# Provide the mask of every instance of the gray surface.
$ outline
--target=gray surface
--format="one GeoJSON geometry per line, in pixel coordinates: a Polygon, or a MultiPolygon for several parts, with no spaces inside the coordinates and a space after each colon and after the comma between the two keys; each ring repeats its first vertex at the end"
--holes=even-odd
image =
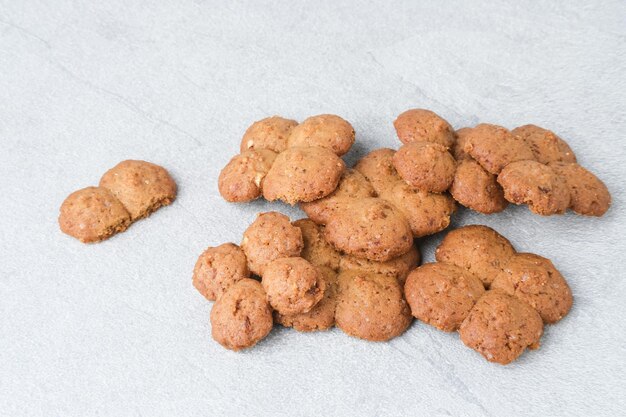
{"type": "MultiPolygon", "coordinates": [[[[626,409],[624,390],[626,346],[624,311],[625,197],[623,188],[626,120],[626,11],[624,2],[567,1],[501,5],[490,2],[406,2],[389,6],[365,2],[293,4],[287,1],[245,6],[221,2],[105,1],[89,6],[62,1],[38,2],[3,0],[0,7],[0,226],[0,415],[52,416],[121,415],[346,415],[357,411],[361,415],[616,415],[626,409]],[[484,223],[507,235],[519,249],[549,256],[569,280],[575,296],[574,309],[561,323],[547,328],[541,349],[506,367],[489,364],[453,336],[416,322],[406,334],[388,343],[368,343],[349,338],[337,330],[307,335],[279,328],[254,350],[238,354],[226,351],[210,340],[209,303],[196,293],[189,280],[196,257],[207,246],[238,239],[259,210],[281,209],[297,219],[299,210],[261,203],[230,206],[217,195],[216,180],[220,168],[235,153],[243,131],[252,121],[274,113],[300,119],[323,112],[341,114],[355,125],[358,143],[346,159],[351,162],[373,148],[398,145],[390,123],[399,112],[413,106],[435,109],[457,128],[485,121],[513,127],[530,121],[551,128],[568,140],[582,163],[604,179],[613,193],[614,207],[600,220],[569,215],[542,219],[519,207],[491,217],[460,211],[454,224],[484,223]],[[142,158],[167,166],[181,189],[177,202],[105,243],[85,246],[59,232],[56,220],[59,205],[70,191],[96,183],[103,171],[126,158],[142,158]]],[[[431,260],[440,235],[421,241],[426,260],[431,260]]]]}

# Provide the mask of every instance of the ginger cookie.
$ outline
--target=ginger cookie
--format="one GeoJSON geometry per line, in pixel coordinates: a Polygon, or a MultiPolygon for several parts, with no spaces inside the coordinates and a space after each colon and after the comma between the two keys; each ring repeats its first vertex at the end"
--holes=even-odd
{"type": "Polygon", "coordinates": [[[462,205],[476,211],[486,214],[496,213],[502,211],[508,206],[508,202],[504,197],[504,193],[501,186],[497,183],[496,176],[488,172],[470,157],[459,161],[454,175],[454,179],[449,191],[453,198],[462,205]]]}
{"type": "Polygon", "coordinates": [[[440,193],[446,191],[453,181],[456,166],[456,162],[445,146],[436,143],[426,142],[412,142],[404,145],[396,152],[393,158],[393,164],[401,178],[408,184],[415,188],[423,191],[440,193]]]}
{"type": "Polygon", "coordinates": [[[403,295],[401,286],[395,278],[384,275],[350,270],[340,273],[338,278],[339,284],[339,293],[335,315],[336,325],[348,335],[362,339],[373,341],[386,341],[402,334],[408,327],[412,320],[411,313],[403,295]]]}
{"type": "Polygon", "coordinates": [[[485,291],[483,284],[478,278],[464,269],[451,264],[441,263],[430,263],[421,266],[411,272],[407,278],[404,288],[406,299],[414,317],[443,331],[449,332],[457,330],[476,302],[481,297],[485,291]]]}
{"type": "Polygon", "coordinates": [[[534,159],[544,164],[552,162],[576,162],[576,156],[568,144],[553,132],[535,125],[530,124],[518,127],[512,130],[512,134],[523,139],[527,143],[534,155],[534,159]]]}
{"type": "Polygon", "coordinates": [[[505,167],[498,176],[497,180],[504,190],[504,197],[510,202],[517,204],[527,204],[530,210],[534,213],[542,215],[563,214],[570,205],[570,192],[564,179],[548,166],[535,161],[515,161],[505,167]]]}
{"type": "Polygon", "coordinates": [[[468,135],[472,130],[472,128],[467,127],[459,129],[455,132],[456,134],[456,140],[452,149],[452,154],[456,161],[460,161],[466,159],[472,159],[471,157],[465,150],[468,135]]]}
{"type": "Polygon", "coordinates": [[[177,187],[167,170],[160,166],[145,161],[133,160],[127,160],[121,162],[104,174],[100,181],[100,186],[108,189],[124,206],[130,214],[132,221],[146,217],[161,207],[172,203],[176,197],[177,187]]]}
{"type": "Polygon", "coordinates": [[[246,131],[243,136],[240,147],[240,152],[243,153],[250,149],[267,149],[279,153],[287,149],[289,136],[291,135],[293,129],[298,125],[297,121],[284,118],[277,116],[273,116],[254,122],[246,131]]]}
{"type": "Polygon", "coordinates": [[[477,302],[461,325],[459,331],[460,337],[465,345],[475,350],[485,357],[488,361],[503,364],[508,364],[520,356],[526,348],[537,349],[540,344],[540,338],[543,332],[543,324],[540,316],[531,306],[522,301],[499,290],[486,292],[477,302]]]}
{"type": "Polygon", "coordinates": [[[210,247],[203,252],[198,259],[195,265],[193,273],[192,282],[195,288],[208,300],[213,301],[220,297],[231,285],[245,278],[248,278],[250,274],[247,264],[247,259],[242,249],[238,246],[232,243],[225,243],[216,247],[210,247]]]}
{"type": "Polygon", "coordinates": [[[98,187],[88,187],[71,193],[62,203],[58,220],[61,231],[85,243],[97,242],[108,238],[114,234],[126,230],[131,222],[130,214],[118,199],[106,188],[98,187]]]}
{"type": "Polygon", "coordinates": [[[393,123],[396,130],[397,135],[401,142],[405,144],[415,142],[426,142],[437,143],[449,148],[453,146],[455,139],[454,131],[449,123],[432,111],[423,109],[412,109],[401,113],[393,123]]]}
{"type": "Polygon", "coordinates": [[[371,152],[365,156],[356,164],[355,169],[361,173],[371,184],[377,194],[381,194],[387,189],[397,182],[402,180],[395,168],[393,162],[393,158],[395,154],[394,150],[386,148],[382,148],[371,152]]]}
{"type": "Polygon", "coordinates": [[[335,190],[345,169],[345,163],[329,149],[318,147],[292,147],[278,155],[264,180],[263,187],[263,195],[267,201],[281,200],[292,205],[299,202],[307,202],[323,198],[335,190]]]}
{"type": "Polygon", "coordinates": [[[328,221],[325,231],[325,237],[335,248],[348,254],[381,262],[387,261],[408,252],[413,244],[413,236],[408,222],[404,215],[396,208],[386,201],[378,198],[365,198],[356,201],[345,209],[338,212],[328,221]]]}
{"type": "Polygon", "coordinates": [[[510,131],[503,127],[490,124],[480,124],[473,128],[466,134],[464,150],[484,168],[489,172],[493,174],[499,174],[502,169],[512,162],[524,160],[533,160],[534,156],[530,148],[524,140],[513,135],[510,131]]]}
{"type": "Polygon", "coordinates": [[[267,295],[268,301],[274,310],[286,315],[307,313],[322,300],[326,287],[326,283],[320,271],[310,263],[301,257],[292,257],[290,258],[282,258],[274,260],[265,267],[262,279],[262,285],[267,295]]]}
{"type": "Polygon", "coordinates": [[[251,347],[267,336],[273,327],[272,311],[266,299],[266,295],[260,283],[254,279],[245,278],[233,284],[213,305],[210,315],[212,330],[212,337],[225,348],[236,351],[251,347]]]}
{"type": "Polygon", "coordinates": [[[549,324],[557,322],[569,312],[573,302],[572,294],[568,284],[560,273],[554,266],[551,261],[541,256],[529,253],[520,253],[513,255],[500,274],[494,280],[491,285],[491,289],[499,289],[522,300],[537,310],[544,322],[549,324]]]}
{"type": "Polygon", "coordinates": [[[317,224],[309,219],[301,219],[292,223],[301,229],[304,245],[300,256],[308,261],[315,266],[322,267],[327,267],[335,271],[339,269],[341,255],[334,248],[331,244],[327,242],[324,236],[324,227],[317,224]]]}
{"type": "Polygon", "coordinates": [[[303,147],[316,146],[325,148],[330,150],[338,156],[342,156],[348,152],[355,141],[355,132],[351,124],[339,116],[326,114],[310,117],[294,128],[289,138],[289,147],[303,147]]]}
{"type": "Polygon", "coordinates": [[[435,251],[436,261],[456,265],[470,272],[480,279],[487,288],[495,278],[502,270],[511,257],[515,254],[515,250],[507,239],[489,227],[480,225],[469,225],[449,232],[435,251]]]}
{"type": "Polygon", "coordinates": [[[233,202],[245,202],[253,200],[262,195],[262,187],[264,179],[272,166],[277,155],[274,151],[266,149],[251,149],[242,152],[231,159],[229,163],[224,167],[220,173],[218,183],[219,192],[226,201],[233,202]]]}
{"type": "Polygon", "coordinates": [[[420,252],[414,244],[407,253],[400,256],[384,262],[378,262],[349,255],[345,255],[340,258],[339,267],[340,272],[351,270],[359,271],[365,273],[375,273],[393,277],[397,279],[400,284],[403,285],[409,272],[415,268],[420,263],[420,252]]]}
{"type": "Polygon", "coordinates": [[[570,195],[570,203],[569,207],[575,212],[582,215],[593,216],[602,216],[609,209],[611,202],[611,196],[605,184],[592,173],[576,163],[552,163],[548,165],[566,182],[570,195]]]}
{"type": "Polygon", "coordinates": [[[304,244],[301,229],[292,225],[288,217],[278,212],[269,212],[259,214],[257,218],[246,230],[243,235],[241,246],[247,258],[250,271],[257,275],[263,275],[264,267],[273,260],[280,258],[300,256],[304,244]]]}

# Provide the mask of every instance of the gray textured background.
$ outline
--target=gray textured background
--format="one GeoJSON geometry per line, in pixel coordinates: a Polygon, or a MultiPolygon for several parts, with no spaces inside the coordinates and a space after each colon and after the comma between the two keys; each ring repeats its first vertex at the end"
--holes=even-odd
{"type": "MultiPolygon", "coordinates": [[[[244,5],[238,2],[168,1],[47,2],[0,0],[0,340],[0,414],[8,416],[165,415],[367,415],[615,415],[624,412],[626,362],[624,257],[625,211],[624,177],[626,117],[626,3],[579,1],[533,2],[520,6],[487,1],[417,2],[312,2],[307,5],[284,1],[244,5]],[[357,144],[346,159],[351,162],[376,147],[398,146],[390,121],[408,107],[432,108],[458,127],[489,121],[511,127],[531,122],[550,128],[568,140],[582,163],[607,182],[615,204],[604,218],[537,217],[520,206],[490,217],[460,210],[454,224],[488,224],[510,238],[518,249],[550,257],[574,288],[575,304],[570,316],[547,329],[540,348],[507,367],[489,364],[457,339],[416,322],[406,334],[388,343],[368,343],[347,337],[337,330],[311,335],[278,328],[254,350],[237,354],[224,350],[210,339],[209,304],[191,287],[191,273],[196,258],[207,245],[236,241],[258,211],[278,209],[298,218],[299,210],[260,202],[233,206],[220,199],[215,186],[219,170],[238,149],[239,139],[250,122],[275,113],[297,119],[324,112],[340,114],[357,128],[357,144]],[[181,189],[175,204],[132,226],[127,232],[99,245],[83,245],[59,232],[56,219],[59,205],[70,191],[96,183],[106,169],[126,158],[146,159],[168,167],[181,189]]],[[[441,235],[420,242],[426,260],[430,260],[441,235]]]]}

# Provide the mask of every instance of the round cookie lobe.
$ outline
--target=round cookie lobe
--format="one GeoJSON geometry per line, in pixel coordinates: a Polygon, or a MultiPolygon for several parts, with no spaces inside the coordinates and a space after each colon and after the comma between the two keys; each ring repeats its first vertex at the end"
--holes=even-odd
{"type": "Polygon", "coordinates": [[[365,273],[375,273],[394,277],[403,286],[409,272],[419,264],[420,260],[420,252],[414,244],[409,251],[404,254],[385,262],[378,262],[349,255],[345,255],[340,258],[339,267],[340,272],[350,270],[359,271],[365,273]]]}
{"type": "Polygon", "coordinates": [[[465,145],[464,150],[486,170],[493,174],[499,174],[502,169],[512,162],[524,160],[533,160],[534,156],[530,148],[525,141],[520,138],[513,135],[510,131],[503,127],[490,124],[480,124],[466,132],[465,145]]]}
{"type": "Polygon", "coordinates": [[[394,150],[387,148],[382,148],[373,151],[366,155],[356,164],[355,169],[361,173],[370,183],[377,194],[381,194],[387,189],[397,182],[402,181],[395,168],[393,162],[393,158],[395,154],[394,150]]]}
{"type": "Polygon", "coordinates": [[[289,147],[299,147],[316,146],[325,148],[330,150],[338,156],[342,156],[348,152],[355,141],[355,132],[351,124],[339,116],[328,114],[324,114],[307,118],[301,124],[294,128],[289,138],[289,147]]]}
{"type": "Polygon", "coordinates": [[[267,149],[279,153],[287,149],[289,136],[294,128],[298,125],[297,121],[276,116],[272,116],[255,122],[247,129],[243,136],[240,146],[240,152],[242,153],[249,149],[267,149]]]}
{"type": "Polygon", "coordinates": [[[300,256],[308,261],[315,266],[322,267],[327,267],[335,271],[339,269],[341,255],[334,248],[331,244],[327,242],[324,236],[324,228],[309,219],[301,219],[294,222],[293,225],[301,229],[304,245],[300,256]]]}
{"type": "Polygon", "coordinates": [[[557,163],[548,164],[565,182],[569,190],[570,196],[570,203],[569,207],[578,214],[590,216],[602,216],[609,209],[611,202],[611,196],[605,184],[592,173],[576,163],[557,163]]]}
{"type": "Polygon", "coordinates": [[[452,155],[448,152],[446,147],[437,143],[423,142],[412,142],[402,146],[395,154],[393,158],[393,163],[398,173],[406,183],[417,189],[424,191],[440,193],[448,189],[454,178],[456,163],[452,155]]]}
{"type": "Polygon", "coordinates": [[[400,114],[393,123],[396,130],[397,135],[401,142],[405,144],[413,142],[428,142],[441,144],[447,148],[451,148],[455,141],[455,136],[454,131],[449,123],[432,111],[423,109],[410,109],[400,114]]]}
{"type": "Polygon", "coordinates": [[[473,128],[465,127],[460,129],[456,130],[456,140],[452,149],[452,154],[456,161],[460,161],[466,159],[473,159],[465,150],[468,135],[472,130],[473,128]]]}
{"type": "Polygon", "coordinates": [[[528,145],[537,161],[546,164],[553,162],[576,162],[576,156],[568,144],[553,132],[535,125],[530,124],[518,127],[512,130],[512,134],[524,140],[528,145]]]}
{"type": "Polygon", "coordinates": [[[486,171],[482,166],[472,159],[468,158],[459,161],[454,175],[454,179],[449,191],[453,198],[462,205],[484,214],[490,214],[502,211],[508,206],[508,202],[504,197],[504,193],[501,186],[497,183],[496,176],[486,171]]]}
{"type": "Polygon", "coordinates": [[[233,157],[220,173],[218,181],[218,188],[220,193],[224,199],[230,202],[245,202],[253,200],[262,195],[262,187],[264,179],[271,167],[277,155],[274,151],[266,149],[252,149],[241,152],[242,153],[233,157]]]}
{"type": "Polygon", "coordinates": [[[213,301],[220,297],[231,285],[245,278],[249,278],[249,271],[246,257],[242,249],[238,246],[232,243],[225,243],[216,247],[209,247],[199,257],[195,265],[193,273],[192,282],[195,288],[208,300],[213,301]]]}

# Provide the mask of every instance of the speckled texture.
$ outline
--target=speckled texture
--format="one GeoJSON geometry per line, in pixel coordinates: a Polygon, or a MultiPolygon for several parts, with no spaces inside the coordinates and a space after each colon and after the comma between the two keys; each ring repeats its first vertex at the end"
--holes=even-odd
{"type": "Polygon", "coordinates": [[[335,271],[339,269],[341,254],[324,238],[324,227],[317,224],[309,219],[301,219],[293,222],[293,225],[301,229],[303,241],[303,248],[300,256],[316,266],[320,266],[327,267],[335,271]]]}
{"type": "Polygon", "coordinates": [[[419,264],[421,257],[419,250],[414,244],[407,253],[384,262],[378,262],[345,254],[340,258],[339,267],[340,271],[354,270],[364,272],[382,274],[396,278],[401,285],[403,285],[409,272],[419,264]]]}
{"type": "Polygon", "coordinates": [[[195,288],[207,299],[213,301],[219,297],[231,286],[235,283],[250,275],[245,254],[240,247],[232,243],[225,243],[215,247],[209,247],[201,254],[196,262],[193,272],[192,278],[192,282],[195,288]]]}
{"type": "Polygon", "coordinates": [[[423,191],[440,193],[446,191],[452,183],[456,167],[456,162],[445,146],[437,143],[423,142],[413,142],[403,145],[395,154],[393,160],[395,169],[403,180],[414,188],[423,191]]]}
{"type": "Polygon", "coordinates": [[[564,180],[569,190],[570,198],[569,207],[578,214],[593,216],[600,216],[604,215],[611,205],[611,196],[607,187],[598,177],[583,167],[576,163],[561,163],[557,162],[549,164],[549,167],[564,180]]]}
{"type": "Polygon", "coordinates": [[[502,169],[514,161],[533,160],[534,156],[528,144],[522,139],[514,135],[506,128],[492,124],[484,123],[478,125],[468,132],[463,150],[479,163],[489,172],[493,174],[499,174],[502,169]]]}
{"type": "Polygon", "coordinates": [[[307,118],[291,132],[288,143],[290,147],[299,147],[316,146],[325,148],[333,151],[336,155],[341,156],[347,153],[355,141],[355,131],[351,124],[340,116],[328,114],[324,114],[307,118]]]}
{"type": "Polygon", "coordinates": [[[218,180],[218,188],[221,195],[226,201],[233,202],[246,202],[259,198],[262,194],[262,190],[263,182],[273,163],[277,155],[274,151],[267,149],[250,149],[234,156],[222,170],[219,175],[218,180]]]}
{"type": "Polygon", "coordinates": [[[497,182],[496,176],[488,172],[474,160],[470,158],[466,158],[459,161],[454,175],[454,179],[449,191],[453,198],[462,205],[484,214],[491,214],[499,212],[503,210],[508,206],[508,202],[504,197],[504,193],[501,186],[497,182]]]}
{"type": "Polygon", "coordinates": [[[242,138],[240,146],[240,152],[244,152],[249,149],[267,149],[279,153],[285,150],[288,146],[288,140],[294,127],[298,125],[297,121],[278,116],[271,116],[252,123],[245,132],[242,138]]]}
{"type": "Polygon", "coordinates": [[[453,146],[455,139],[454,130],[446,120],[432,111],[425,109],[411,109],[405,111],[398,116],[393,123],[398,137],[402,143],[406,144],[416,142],[430,142],[440,144],[448,148],[453,146]]]}

